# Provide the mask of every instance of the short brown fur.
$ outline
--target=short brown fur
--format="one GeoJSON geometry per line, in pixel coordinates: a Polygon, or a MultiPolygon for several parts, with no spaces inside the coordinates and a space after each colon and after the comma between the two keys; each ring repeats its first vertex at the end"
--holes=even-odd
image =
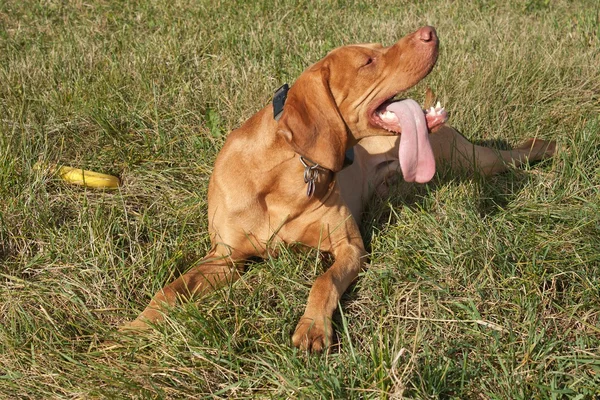
{"type": "MultiPolygon", "coordinates": [[[[281,244],[301,243],[332,254],[334,261],[330,268],[317,278],[310,292],[305,310],[292,337],[295,346],[312,351],[328,349],[332,338],[331,318],[341,296],[365,264],[366,251],[358,227],[363,207],[375,189],[385,193],[388,178],[399,173],[398,150],[399,137],[376,126],[369,119],[375,108],[384,100],[415,85],[431,71],[437,59],[438,41],[434,28],[423,27],[388,48],[377,45],[357,45],[338,48],[302,73],[290,90],[281,120],[275,121],[271,105],[264,108],[231,133],[217,158],[208,191],[208,214],[212,248],[202,262],[159,291],[140,315],[122,329],[146,329],[149,323],[164,319],[164,312],[181,298],[190,299],[235,281],[243,270],[245,260],[252,256],[267,257],[271,249],[281,244]],[[308,197],[303,179],[304,167],[299,160],[300,155],[331,171],[319,173],[314,196],[308,197]],[[342,171],[345,150],[355,147],[355,162],[342,171]]],[[[430,140],[437,162],[456,169],[477,170],[483,176],[505,171],[508,165],[546,158],[554,153],[554,143],[531,139],[513,151],[498,151],[474,145],[449,126],[443,125],[431,130],[430,140]]]]}

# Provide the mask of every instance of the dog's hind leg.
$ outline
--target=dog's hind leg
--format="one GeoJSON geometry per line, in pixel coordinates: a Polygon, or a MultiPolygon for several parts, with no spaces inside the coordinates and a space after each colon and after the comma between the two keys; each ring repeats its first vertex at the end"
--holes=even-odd
{"type": "Polygon", "coordinates": [[[541,160],[552,156],[556,149],[555,141],[547,141],[539,139],[530,139],[514,149],[510,150],[500,150],[476,145],[470,142],[452,127],[444,125],[432,133],[429,137],[436,159],[436,163],[441,167],[449,167],[454,171],[461,171],[472,172],[486,176],[504,172],[512,165],[519,166],[529,162],[541,160]]]}

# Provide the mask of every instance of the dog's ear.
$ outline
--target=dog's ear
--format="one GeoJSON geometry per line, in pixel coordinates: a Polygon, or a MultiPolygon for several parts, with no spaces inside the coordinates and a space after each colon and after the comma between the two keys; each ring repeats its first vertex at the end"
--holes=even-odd
{"type": "Polygon", "coordinates": [[[342,170],[348,138],[347,126],[341,115],[330,89],[329,82],[329,68],[321,63],[318,63],[302,74],[289,90],[283,111],[283,115],[279,121],[278,131],[299,155],[303,156],[325,168],[337,172],[342,170]]]}

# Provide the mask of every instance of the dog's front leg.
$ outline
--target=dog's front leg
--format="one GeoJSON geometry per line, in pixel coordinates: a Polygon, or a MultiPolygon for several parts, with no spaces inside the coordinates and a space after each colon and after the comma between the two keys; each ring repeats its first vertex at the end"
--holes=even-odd
{"type": "Polygon", "coordinates": [[[353,243],[343,243],[330,251],[335,258],[334,264],[324,273],[317,278],[310,292],[305,311],[296,328],[292,338],[293,345],[301,349],[315,352],[319,352],[329,347],[332,341],[332,316],[337,306],[341,296],[356,277],[363,266],[366,253],[361,238],[353,243]]]}
{"type": "Polygon", "coordinates": [[[222,287],[235,281],[239,278],[242,267],[234,264],[230,257],[220,256],[210,253],[197,265],[157,292],[143,312],[133,321],[121,327],[120,330],[143,330],[149,327],[148,323],[158,322],[164,319],[164,315],[168,308],[174,306],[178,300],[191,300],[198,296],[222,287]]]}

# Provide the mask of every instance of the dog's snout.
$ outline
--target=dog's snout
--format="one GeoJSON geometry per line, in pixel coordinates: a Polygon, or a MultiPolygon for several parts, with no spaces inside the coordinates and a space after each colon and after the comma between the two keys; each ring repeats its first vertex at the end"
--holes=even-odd
{"type": "Polygon", "coordinates": [[[430,26],[426,26],[421,28],[417,31],[417,36],[420,40],[424,42],[428,42],[435,41],[437,38],[436,32],[434,28],[430,26]]]}

